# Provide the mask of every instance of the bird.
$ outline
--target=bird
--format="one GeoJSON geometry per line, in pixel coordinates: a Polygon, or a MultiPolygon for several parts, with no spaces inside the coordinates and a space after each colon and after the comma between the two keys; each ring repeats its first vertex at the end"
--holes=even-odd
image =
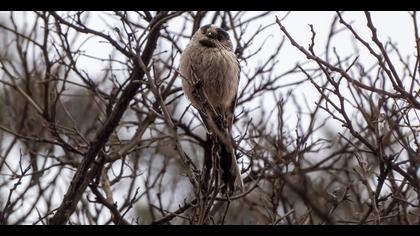
{"type": "Polygon", "coordinates": [[[194,33],[190,41],[181,54],[179,70],[182,78],[182,86],[184,93],[193,106],[197,109],[209,134],[211,134],[215,137],[218,153],[221,172],[220,176],[225,185],[222,191],[231,193],[244,191],[244,186],[239,167],[236,162],[236,158],[234,145],[234,141],[231,135],[234,118],[234,112],[237,102],[237,94],[239,85],[240,73],[240,66],[237,58],[233,50],[233,44],[227,31],[213,24],[209,24],[201,27],[194,33]]]}

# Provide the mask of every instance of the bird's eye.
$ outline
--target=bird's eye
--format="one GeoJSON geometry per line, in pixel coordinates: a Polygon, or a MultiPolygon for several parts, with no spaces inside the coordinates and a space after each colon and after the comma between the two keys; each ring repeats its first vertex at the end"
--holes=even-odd
{"type": "Polygon", "coordinates": [[[218,37],[219,42],[220,40],[224,40],[229,39],[229,34],[225,31],[222,29],[219,28],[217,29],[218,37]]]}
{"type": "Polygon", "coordinates": [[[205,25],[200,28],[202,34],[205,34],[210,26],[212,25],[209,24],[207,25],[205,25]]]}

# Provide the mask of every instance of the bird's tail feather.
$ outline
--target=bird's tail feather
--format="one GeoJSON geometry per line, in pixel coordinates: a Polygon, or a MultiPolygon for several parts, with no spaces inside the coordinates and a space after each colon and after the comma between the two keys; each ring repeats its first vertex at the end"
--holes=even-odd
{"type": "Polygon", "coordinates": [[[236,162],[236,157],[234,149],[231,145],[224,143],[227,141],[233,141],[230,135],[230,130],[224,127],[225,125],[220,120],[215,117],[212,117],[212,121],[216,121],[211,124],[211,121],[207,120],[207,116],[200,111],[200,114],[207,130],[214,135],[215,139],[213,144],[218,145],[217,151],[218,149],[220,160],[221,178],[225,185],[223,191],[227,191],[232,193],[236,191],[244,192],[244,186],[239,167],[236,162]],[[214,128],[218,130],[218,134],[210,131],[214,129],[214,128]],[[225,136],[224,140],[221,140],[220,137],[217,137],[218,135],[225,136]]]}
{"type": "Polygon", "coordinates": [[[236,162],[236,157],[233,150],[229,151],[226,146],[222,143],[220,141],[220,165],[222,172],[222,176],[221,174],[222,179],[225,184],[226,185],[224,191],[228,190],[229,192],[233,192],[238,191],[243,192],[244,190],[244,185],[242,179],[240,170],[236,162]]]}

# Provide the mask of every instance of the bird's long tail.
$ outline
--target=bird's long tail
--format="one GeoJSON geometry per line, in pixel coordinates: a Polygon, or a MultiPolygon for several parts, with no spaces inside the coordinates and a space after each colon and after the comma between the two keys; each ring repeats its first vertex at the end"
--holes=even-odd
{"type": "MultiPolygon", "coordinates": [[[[213,144],[217,151],[218,152],[220,169],[221,173],[221,179],[226,186],[221,190],[224,192],[232,193],[237,191],[244,192],[244,186],[239,167],[236,162],[236,157],[233,143],[234,143],[233,139],[231,136],[229,127],[228,129],[223,121],[213,116],[211,120],[207,119],[206,115],[200,112],[200,114],[208,131],[212,134],[213,144]]],[[[214,168],[218,168],[218,166],[214,166],[214,168]]]]}
{"type": "Polygon", "coordinates": [[[222,181],[225,183],[225,191],[227,190],[232,193],[236,191],[244,192],[244,186],[239,167],[236,162],[236,157],[233,150],[229,150],[228,146],[222,143],[224,142],[219,142],[220,146],[220,165],[222,173],[221,174],[222,181]]]}

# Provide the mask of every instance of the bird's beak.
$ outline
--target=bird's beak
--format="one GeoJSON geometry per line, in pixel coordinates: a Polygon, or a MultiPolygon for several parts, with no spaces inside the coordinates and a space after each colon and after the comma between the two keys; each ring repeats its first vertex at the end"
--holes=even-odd
{"type": "Polygon", "coordinates": [[[215,26],[210,26],[207,30],[206,34],[207,36],[208,37],[213,39],[217,37],[217,30],[215,26]]]}

